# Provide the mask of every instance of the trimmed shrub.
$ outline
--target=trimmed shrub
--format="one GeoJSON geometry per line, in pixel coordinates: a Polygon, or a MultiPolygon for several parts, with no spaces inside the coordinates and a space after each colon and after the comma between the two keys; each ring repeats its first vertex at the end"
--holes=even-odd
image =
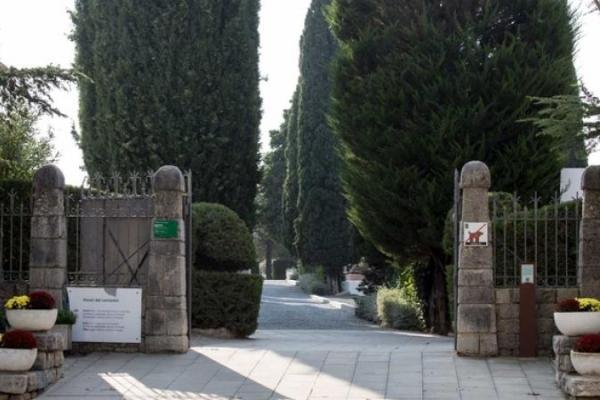
{"type": "Polygon", "coordinates": [[[322,277],[317,273],[305,273],[299,275],[298,282],[299,286],[306,294],[322,295],[320,296],[329,294],[329,288],[322,277]]]}
{"type": "Polygon", "coordinates": [[[360,318],[372,322],[379,323],[379,320],[377,312],[377,293],[372,293],[364,296],[358,296],[354,298],[355,302],[357,306],[355,310],[355,315],[360,318]]]}
{"type": "Polygon", "coordinates": [[[58,325],[73,325],[76,323],[77,317],[72,311],[65,309],[60,309],[58,311],[56,323],[58,325]]]}
{"type": "Polygon", "coordinates": [[[193,270],[192,324],[194,328],[207,329],[216,329],[225,328],[236,337],[242,338],[253,334],[257,328],[263,281],[262,276],[227,272],[193,270]]]}
{"type": "Polygon", "coordinates": [[[424,330],[424,321],[420,304],[413,299],[407,292],[406,288],[380,288],[377,293],[377,313],[382,325],[386,327],[403,330],[424,330]]]}
{"type": "Polygon", "coordinates": [[[193,262],[196,269],[219,271],[232,271],[251,270],[256,271],[258,267],[252,235],[245,223],[234,211],[220,204],[208,203],[195,203],[192,207],[193,262]]]}
{"type": "Polygon", "coordinates": [[[276,259],[272,261],[273,275],[272,279],[279,280],[286,280],[286,274],[287,270],[296,266],[296,260],[292,259],[276,259]]]}

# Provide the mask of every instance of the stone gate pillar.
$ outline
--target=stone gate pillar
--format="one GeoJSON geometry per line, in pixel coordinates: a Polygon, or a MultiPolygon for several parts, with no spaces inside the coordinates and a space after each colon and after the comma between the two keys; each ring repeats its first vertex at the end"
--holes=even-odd
{"type": "Polygon", "coordinates": [[[150,352],[186,352],[189,348],[187,303],[186,298],[185,228],[183,217],[183,196],[185,192],[185,186],[183,174],[176,166],[163,166],[153,175],[154,203],[154,217],[152,221],[152,235],[150,245],[148,280],[146,292],[145,329],[145,351],[150,352]],[[162,227],[162,233],[157,227],[162,227]]]}
{"type": "Polygon", "coordinates": [[[462,236],[464,223],[485,222],[490,223],[488,192],[491,185],[491,177],[488,167],[481,161],[472,161],[464,165],[461,173],[462,205],[462,218],[460,228],[460,239],[458,269],[458,296],[457,319],[457,351],[460,355],[473,356],[495,356],[498,352],[496,326],[495,293],[493,274],[493,248],[491,242],[492,227],[489,225],[487,246],[465,246],[462,236]]]}
{"type": "Polygon", "coordinates": [[[582,217],[580,228],[579,243],[578,268],[578,284],[580,288],[580,295],[583,297],[600,297],[600,184],[600,166],[590,166],[585,169],[582,179],[583,200],[582,217]]]}
{"type": "Polygon", "coordinates": [[[65,183],[64,176],[60,169],[52,165],[46,165],[36,172],[33,179],[33,205],[31,222],[30,269],[29,283],[30,291],[39,290],[44,290],[52,294],[56,302],[57,308],[63,308],[63,290],[66,283],[67,255],[67,232],[64,202],[64,193],[65,183]]]}

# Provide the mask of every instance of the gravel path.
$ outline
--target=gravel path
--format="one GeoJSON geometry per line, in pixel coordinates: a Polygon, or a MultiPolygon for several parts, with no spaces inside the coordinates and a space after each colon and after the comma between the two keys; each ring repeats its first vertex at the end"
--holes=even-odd
{"type": "Polygon", "coordinates": [[[264,284],[259,321],[259,329],[370,329],[373,325],[354,316],[354,309],[347,306],[340,307],[337,303],[323,303],[313,299],[302,291],[299,287],[293,286],[284,281],[271,281],[267,280],[264,284]]]}

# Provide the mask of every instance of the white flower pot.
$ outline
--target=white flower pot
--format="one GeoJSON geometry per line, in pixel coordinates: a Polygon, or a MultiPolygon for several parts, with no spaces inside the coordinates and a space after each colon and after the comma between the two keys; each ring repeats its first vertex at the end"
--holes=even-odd
{"type": "Polygon", "coordinates": [[[600,353],[586,353],[578,352],[571,350],[571,362],[575,370],[581,375],[585,375],[600,376],[600,353]]]}
{"type": "Polygon", "coordinates": [[[570,336],[577,336],[600,333],[600,312],[554,312],[554,320],[558,329],[563,335],[570,336]]]}
{"type": "Polygon", "coordinates": [[[34,310],[30,309],[22,310],[6,310],[6,317],[10,325],[14,329],[18,329],[30,331],[48,331],[54,326],[57,316],[57,309],[47,310],[34,310]]]}
{"type": "Polygon", "coordinates": [[[20,349],[0,348],[0,371],[17,372],[29,371],[35,362],[37,355],[37,349],[20,349]]]}

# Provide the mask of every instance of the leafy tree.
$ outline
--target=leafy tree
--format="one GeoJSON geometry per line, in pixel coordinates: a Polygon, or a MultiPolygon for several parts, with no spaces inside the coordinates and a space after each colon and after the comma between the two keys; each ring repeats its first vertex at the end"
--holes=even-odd
{"type": "Polygon", "coordinates": [[[8,67],[0,62],[0,180],[30,180],[35,170],[47,163],[55,160],[56,156],[51,143],[53,136],[51,130],[46,138],[41,136],[34,126],[42,114],[64,116],[52,103],[51,89],[66,89],[74,79],[72,72],[53,66],[20,69],[13,67],[8,67]]]}
{"type": "Polygon", "coordinates": [[[254,223],[254,202],[259,175],[258,166],[258,144],[261,100],[259,94],[258,47],[258,0],[160,0],[154,1],[78,0],[73,18],[75,26],[73,37],[77,47],[76,65],[89,80],[80,80],[80,101],[81,143],[86,167],[91,175],[154,169],[163,164],[173,164],[193,172],[193,194],[196,200],[220,203],[230,207],[251,227],[254,223]]]}
{"type": "Polygon", "coordinates": [[[29,115],[43,115],[41,114],[64,116],[52,103],[51,89],[67,89],[70,82],[74,82],[75,78],[71,71],[52,66],[33,68],[22,68],[8,67],[0,62],[0,120],[8,123],[12,120],[19,120],[15,116],[16,114],[29,115]]]}
{"type": "Polygon", "coordinates": [[[313,0],[307,14],[301,44],[300,70],[301,76],[299,84],[298,106],[297,165],[298,187],[297,216],[294,222],[295,244],[299,257],[304,265],[324,265],[329,277],[339,277],[343,265],[352,261],[352,234],[346,214],[346,202],[342,194],[338,175],[339,161],[337,154],[337,139],[328,127],[327,117],[331,87],[330,66],[337,51],[337,44],[325,18],[324,7],[330,4],[331,0],[313,0]]]}
{"type": "Polygon", "coordinates": [[[429,323],[435,331],[443,333],[449,329],[445,276],[446,257],[442,247],[443,223],[452,202],[454,169],[473,159],[485,161],[491,168],[494,190],[517,191],[527,197],[537,190],[546,195],[555,190],[566,153],[553,137],[539,136],[535,125],[521,121],[535,112],[527,96],[549,96],[575,93],[576,77],[572,59],[574,31],[567,0],[507,0],[458,2],[411,0],[399,3],[393,0],[334,0],[330,15],[331,24],[342,46],[335,70],[331,122],[343,145],[342,177],[350,208],[350,218],[361,234],[402,265],[412,261],[425,265],[430,272],[427,303],[429,323]]]}
{"type": "Polygon", "coordinates": [[[34,115],[20,110],[16,110],[0,119],[0,180],[30,180],[37,169],[46,164],[55,161],[57,155],[54,151],[52,144],[53,135],[51,130],[46,137],[41,136],[35,127],[37,119],[34,115]]]}

